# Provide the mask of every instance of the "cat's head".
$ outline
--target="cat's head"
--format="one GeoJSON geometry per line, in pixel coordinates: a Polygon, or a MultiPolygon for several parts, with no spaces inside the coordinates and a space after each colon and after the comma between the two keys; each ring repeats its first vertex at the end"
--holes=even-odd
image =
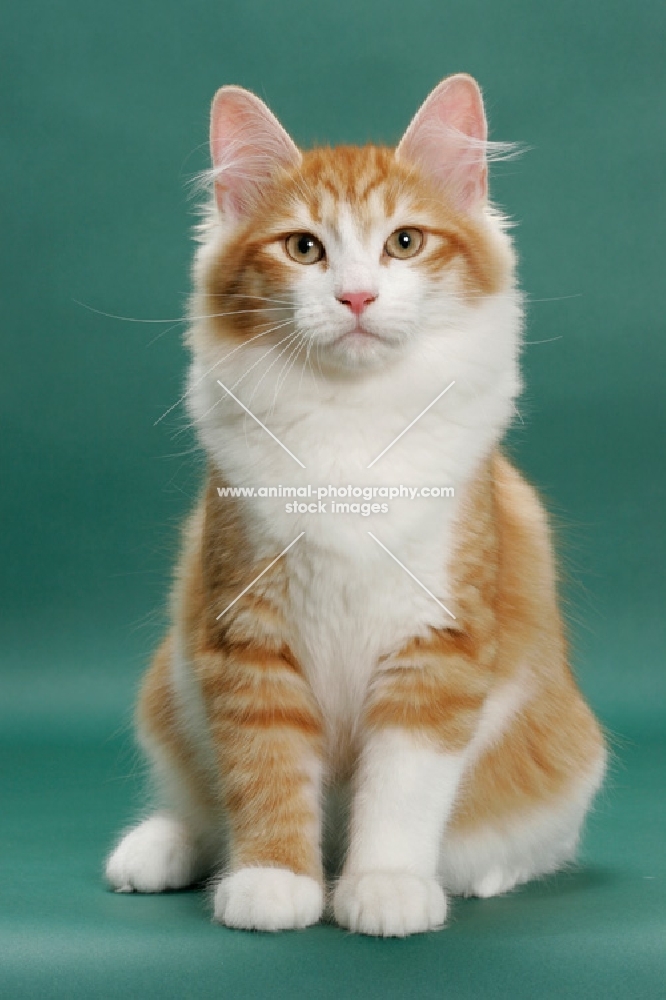
{"type": "Polygon", "coordinates": [[[264,349],[283,344],[315,351],[319,373],[353,374],[387,366],[433,331],[459,328],[462,316],[489,298],[512,287],[514,258],[503,225],[487,203],[487,128],[480,88],[471,77],[460,74],[443,80],[420,108],[396,149],[372,146],[321,148],[302,153],[261,99],[238,87],[223,87],[214,97],[211,122],[214,193],[196,269],[195,311],[209,317],[205,336],[264,349]]]}

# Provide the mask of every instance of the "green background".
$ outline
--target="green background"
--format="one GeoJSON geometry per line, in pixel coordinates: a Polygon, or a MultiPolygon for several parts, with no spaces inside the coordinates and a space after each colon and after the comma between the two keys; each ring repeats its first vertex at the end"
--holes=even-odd
{"type": "Polygon", "coordinates": [[[650,998],[664,995],[663,706],[663,442],[665,117],[664,48],[666,9],[661,2],[492,0],[287,2],[35,1],[4,6],[0,18],[2,239],[1,434],[2,658],[0,677],[0,995],[14,997],[559,997],[650,998]],[[134,898],[107,894],[100,879],[102,859],[114,835],[140,810],[143,765],[133,749],[130,721],[135,684],[164,623],[163,609],[180,520],[197,492],[202,463],[180,406],[155,423],[182,391],[186,357],[180,342],[183,325],[127,323],[86,309],[145,319],[180,318],[188,290],[194,205],[187,197],[188,179],[206,164],[208,102],[221,83],[240,83],[262,95],[300,144],[397,140],[419,103],[442,76],[462,69],[475,75],[485,90],[492,138],[527,143],[528,154],[494,169],[493,196],[514,217],[523,284],[530,298],[524,363],[527,387],[509,446],[525,472],[543,489],[557,526],[575,666],[583,688],[609,732],[613,749],[611,773],[589,824],[579,868],[501,899],[456,903],[448,931],[402,942],[354,938],[329,925],[276,937],[227,931],[210,925],[204,897],[196,892],[134,898]]]}

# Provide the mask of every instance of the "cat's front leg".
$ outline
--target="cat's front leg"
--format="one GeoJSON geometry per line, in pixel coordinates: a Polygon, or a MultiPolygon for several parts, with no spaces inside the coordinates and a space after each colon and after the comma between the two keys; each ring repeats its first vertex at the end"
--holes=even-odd
{"type": "Polygon", "coordinates": [[[469,673],[467,651],[455,648],[460,639],[435,633],[430,644],[417,640],[378,674],[370,694],[364,720],[366,735],[355,778],[349,849],[344,869],[334,893],[334,913],[339,924],[361,933],[385,936],[403,936],[442,927],[446,919],[447,899],[437,880],[438,859],[443,834],[465,766],[465,750],[473,734],[486,693],[487,679],[483,671],[469,673]]]}
{"type": "Polygon", "coordinates": [[[285,654],[255,646],[225,652],[221,657],[210,654],[208,666],[198,661],[218,763],[229,829],[229,866],[215,888],[214,913],[216,920],[232,927],[273,931],[307,926],[320,920],[324,900],[320,842],[321,724],[313,699],[301,674],[285,654]]]}

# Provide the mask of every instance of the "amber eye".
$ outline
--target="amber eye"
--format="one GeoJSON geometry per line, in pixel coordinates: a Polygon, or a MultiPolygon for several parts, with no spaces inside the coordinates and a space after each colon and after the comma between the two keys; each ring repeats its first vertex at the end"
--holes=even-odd
{"type": "Polygon", "coordinates": [[[389,256],[400,259],[406,259],[415,256],[422,249],[424,242],[424,235],[421,230],[414,228],[403,228],[393,232],[386,242],[384,249],[389,256]]]}
{"type": "Polygon", "coordinates": [[[285,244],[285,248],[288,254],[293,260],[303,264],[313,264],[321,260],[324,256],[324,247],[320,240],[311,233],[295,233],[286,238],[285,244]]]}

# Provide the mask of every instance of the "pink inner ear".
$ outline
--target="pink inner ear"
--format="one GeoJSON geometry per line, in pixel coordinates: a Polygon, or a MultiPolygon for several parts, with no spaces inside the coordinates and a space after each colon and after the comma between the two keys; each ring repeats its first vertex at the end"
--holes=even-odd
{"type": "Polygon", "coordinates": [[[487,172],[485,146],[487,139],[487,126],[480,89],[472,78],[464,74],[459,74],[443,80],[431,93],[416,114],[396,150],[397,158],[419,165],[438,185],[445,189],[458,208],[464,211],[474,210],[484,201],[487,193],[487,172]]]}
{"type": "Polygon", "coordinates": [[[238,87],[224,87],[215,94],[211,111],[210,139],[211,153],[215,175],[215,187],[217,203],[221,211],[239,217],[248,212],[263,187],[278,169],[296,166],[300,163],[301,154],[287,133],[263,102],[254,95],[238,87]]]}

